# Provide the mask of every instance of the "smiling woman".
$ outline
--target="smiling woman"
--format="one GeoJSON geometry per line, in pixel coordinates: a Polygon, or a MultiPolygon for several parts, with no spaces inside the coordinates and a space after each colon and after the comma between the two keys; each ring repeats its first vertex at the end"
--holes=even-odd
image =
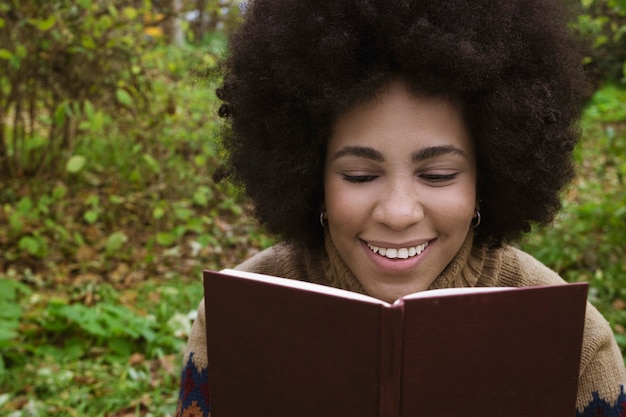
{"type": "MultiPolygon", "coordinates": [[[[244,186],[255,205],[257,219],[284,241],[239,264],[238,269],[337,287],[391,301],[411,292],[452,287],[525,287],[565,283],[557,274],[511,244],[534,224],[548,224],[560,207],[560,192],[573,176],[572,151],[579,135],[576,126],[587,91],[582,71],[582,55],[579,43],[569,35],[566,12],[559,0],[257,0],[250,2],[243,23],[230,39],[229,54],[224,63],[224,83],[217,93],[223,103],[218,112],[229,122],[223,138],[232,178],[244,186]]],[[[579,416],[617,415],[626,408],[626,370],[610,328],[595,308],[588,304],[576,408],[579,416]]],[[[204,307],[201,302],[185,356],[178,415],[208,415],[209,405],[204,307]]]]}
{"type": "Polygon", "coordinates": [[[328,141],[324,177],[324,208],[330,237],[343,261],[359,280],[365,292],[389,302],[409,293],[426,290],[461,248],[479,205],[476,196],[476,166],[474,150],[459,104],[443,97],[413,96],[402,81],[394,80],[373,102],[358,106],[340,116],[328,141]]]}

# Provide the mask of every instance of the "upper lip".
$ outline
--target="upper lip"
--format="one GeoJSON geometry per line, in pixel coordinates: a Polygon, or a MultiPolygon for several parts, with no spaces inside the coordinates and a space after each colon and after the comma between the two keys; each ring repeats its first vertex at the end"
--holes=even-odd
{"type": "Polygon", "coordinates": [[[428,239],[416,240],[404,243],[396,244],[397,243],[392,243],[377,241],[373,241],[362,239],[360,239],[364,242],[369,245],[383,248],[394,249],[408,248],[413,247],[427,243],[429,243],[434,239],[428,239]]]}

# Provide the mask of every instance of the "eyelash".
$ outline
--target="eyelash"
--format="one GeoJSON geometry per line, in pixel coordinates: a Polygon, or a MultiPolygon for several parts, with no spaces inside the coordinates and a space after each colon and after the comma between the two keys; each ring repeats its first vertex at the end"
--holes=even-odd
{"type": "MultiPolygon", "coordinates": [[[[457,177],[458,173],[454,173],[452,174],[443,175],[437,174],[423,174],[419,177],[431,183],[439,183],[453,180],[457,177]]],[[[343,177],[346,181],[359,184],[373,181],[375,179],[379,177],[375,175],[357,175],[359,176],[344,175],[343,177]]]]}
{"type": "Polygon", "coordinates": [[[369,182],[377,178],[377,176],[373,175],[357,175],[359,176],[344,175],[343,177],[346,181],[359,184],[360,183],[364,183],[369,182]]]}
{"type": "Polygon", "coordinates": [[[439,174],[423,174],[419,176],[423,179],[424,179],[429,182],[436,183],[449,181],[453,180],[457,177],[458,173],[456,172],[454,173],[445,175],[439,174]]]}

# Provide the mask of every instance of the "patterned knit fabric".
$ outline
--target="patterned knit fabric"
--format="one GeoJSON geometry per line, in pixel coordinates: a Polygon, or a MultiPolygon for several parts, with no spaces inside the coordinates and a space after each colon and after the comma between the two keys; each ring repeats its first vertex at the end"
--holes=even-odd
{"type": "MultiPolygon", "coordinates": [[[[588,303],[585,326],[579,380],[576,417],[626,417],[626,372],[621,354],[608,324],[594,307],[588,303]]],[[[431,285],[429,289],[478,286],[483,287],[518,287],[561,284],[565,283],[558,275],[529,255],[509,246],[495,250],[474,248],[471,244],[473,237],[471,231],[459,252],[442,273],[431,285]]],[[[357,292],[364,293],[362,286],[340,258],[331,240],[327,235],[324,251],[309,251],[284,244],[279,244],[260,253],[237,267],[239,269],[293,279],[300,279],[357,292]]],[[[204,308],[204,302],[200,302],[197,319],[193,326],[184,358],[178,406],[176,416],[191,417],[205,417],[210,415],[204,308]]]]}

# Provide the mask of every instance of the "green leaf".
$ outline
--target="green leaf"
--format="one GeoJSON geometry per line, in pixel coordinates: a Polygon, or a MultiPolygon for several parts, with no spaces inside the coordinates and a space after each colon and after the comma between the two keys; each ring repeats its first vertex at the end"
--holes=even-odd
{"type": "Polygon", "coordinates": [[[138,12],[136,8],[132,7],[125,7],[122,11],[122,13],[125,19],[130,20],[134,20],[138,17],[138,12]]]}
{"type": "Polygon", "coordinates": [[[120,88],[116,90],[116,97],[119,102],[123,105],[127,107],[134,107],[134,101],[132,97],[126,90],[120,88]]]}
{"type": "Polygon", "coordinates": [[[67,187],[63,185],[56,185],[53,190],[52,195],[52,196],[55,200],[59,200],[63,198],[67,195],[67,191],[68,191],[67,187]]]}
{"type": "Polygon", "coordinates": [[[14,54],[10,51],[6,49],[2,48],[0,48],[0,59],[8,60],[12,60],[12,59],[14,56],[14,54]]]}
{"type": "Polygon", "coordinates": [[[20,200],[17,204],[16,209],[21,213],[26,214],[32,211],[34,206],[33,203],[32,199],[29,197],[24,197],[20,199],[20,200]]]}
{"type": "Polygon", "coordinates": [[[8,328],[3,326],[4,327],[0,327],[0,342],[7,341],[9,341],[13,339],[17,336],[17,327],[19,326],[15,325],[13,329],[8,328]]]}
{"type": "Polygon", "coordinates": [[[9,215],[9,223],[10,229],[18,233],[22,231],[24,227],[24,223],[23,216],[18,212],[14,212],[9,215]]]}
{"type": "Polygon", "coordinates": [[[98,47],[95,41],[92,36],[87,35],[83,35],[81,39],[81,44],[85,49],[94,50],[98,47]]]}
{"type": "Polygon", "coordinates": [[[165,209],[162,207],[155,207],[153,211],[152,215],[155,220],[158,220],[164,217],[165,213],[165,209]]]}
{"type": "Polygon", "coordinates": [[[109,340],[107,344],[110,349],[116,354],[125,358],[129,357],[133,352],[134,347],[132,343],[128,340],[123,338],[114,338],[109,340]]]}
{"type": "Polygon", "coordinates": [[[67,117],[66,107],[65,107],[64,103],[60,103],[57,107],[54,114],[54,122],[56,126],[60,127],[64,124],[67,117]]]}
{"type": "Polygon", "coordinates": [[[123,197],[116,195],[110,195],[109,197],[109,201],[112,203],[117,205],[122,204],[126,201],[123,197]]]}
{"type": "Polygon", "coordinates": [[[93,224],[98,220],[99,216],[99,215],[98,211],[94,210],[88,210],[84,213],[83,217],[85,221],[89,224],[93,224]]]}
{"type": "Polygon", "coordinates": [[[28,54],[28,50],[26,46],[21,44],[17,44],[15,48],[15,55],[20,58],[25,58],[28,54]]]}
{"type": "Polygon", "coordinates": [[[68,161],[66,165],[66,171],[71,174],[75,174],[81,171],[84,167],[86,163],[86,159],[84,156],[80,155],[73,155],[68,161]]]}
{"type": "Polygon", "coordinates": [[[208,206],[209,202],[213,197],[213,193],[211,189],[203,186],[199,188],[194,192],[193,196],[193,200],[195,204],[199,206],[204,207],[208,206]]]}
{"type": "Polygon", "coordinates": [[[195,165],[199,167],[205,166],[207,162],[207,158],[205,155],[199,154],[201,155],[196,155],[193,160],[195,165]]]}
{"type": "Polygon", "coordinates": [[[16,294],[16,289],[13,281],[8,279],[0,279],[0,300],[11,300],[15,298],[16,294]]]}
{"type": "Polygon", "coordinates": [[[95,114],[95,110],[93,105],[90,100],[85,100],[83,103],[84,112],[88,120],[93,120],[95,114]]]}
{"type": "Polygon", "coordinates": [[[128,239],[127,235],[122,232],[115,232],[110,235],[106,242],[105,249],[106,253],[110,255],[120,250],[124,244],[128,239]]]}
{"type": "Polygon", "coordinates": [[[146,152],[142,156],[144,160],[150,168],[154,173],[158,173],[160,172],[160,168],[159,163],[155,160],[156,159],[146,152]]]}
{"type": "Polygon", "coordinates": [[[171,246],[175,243],[176,243],[178,239],[176,235],[172,233],[166,232],[159,232],[156,237],[157,243],[162,246],[167,246],[165,247],[171,246]]]}
{"type": "MultiPolygon", "coordinates": [[[[20,318],[22,314],[21,308],[17,302],[15,302],[14,298],[10,298],[12,299],[7,299],[3,300],[3,304],[2,311],[0,314],[0,318],[3,318],[3,320],[16,320],[20,318]]],[[[0,328],[4,327],[5,323],[0,324],[0,328]]]]}
{"type": "Polygon", "coordinates": [[[116,19],[117,18],[119,13],[117,9],[114,5],[110,4],[107,7],[108,12],[111,17],[116,19]]]}
{"type": "Polygon", "coordinates": [[[41,258],[45,257],[46,249],[45,242],[40,238],[33,236],[24,236],[19,240],[18,245],[19,249],[23,250],[34,256],[41,258]]]}
{"type": "Polygon", "coordinates": [[[192,209],[185,207],[178,207],[174,209],[174,214],[177,220],[185,221],[189,219],[194,215],[194,211],[192,209]]]}
{"type": "Polygon", "coordinates": [[[96,32],[100,32],[101,33],[109,29],[114,26],[114,20],[108,15],[102,15],[97,21],[95,26],[96,32]]]}
{"type": "Polygon", "coordinates": [[[39,30],[43,32],[47,31],[53,27],[55,25],[56,21],[56,17],[54,15],[50,16],[45,20],[41,20],[37,21],[36,25],[39,30]]]}

